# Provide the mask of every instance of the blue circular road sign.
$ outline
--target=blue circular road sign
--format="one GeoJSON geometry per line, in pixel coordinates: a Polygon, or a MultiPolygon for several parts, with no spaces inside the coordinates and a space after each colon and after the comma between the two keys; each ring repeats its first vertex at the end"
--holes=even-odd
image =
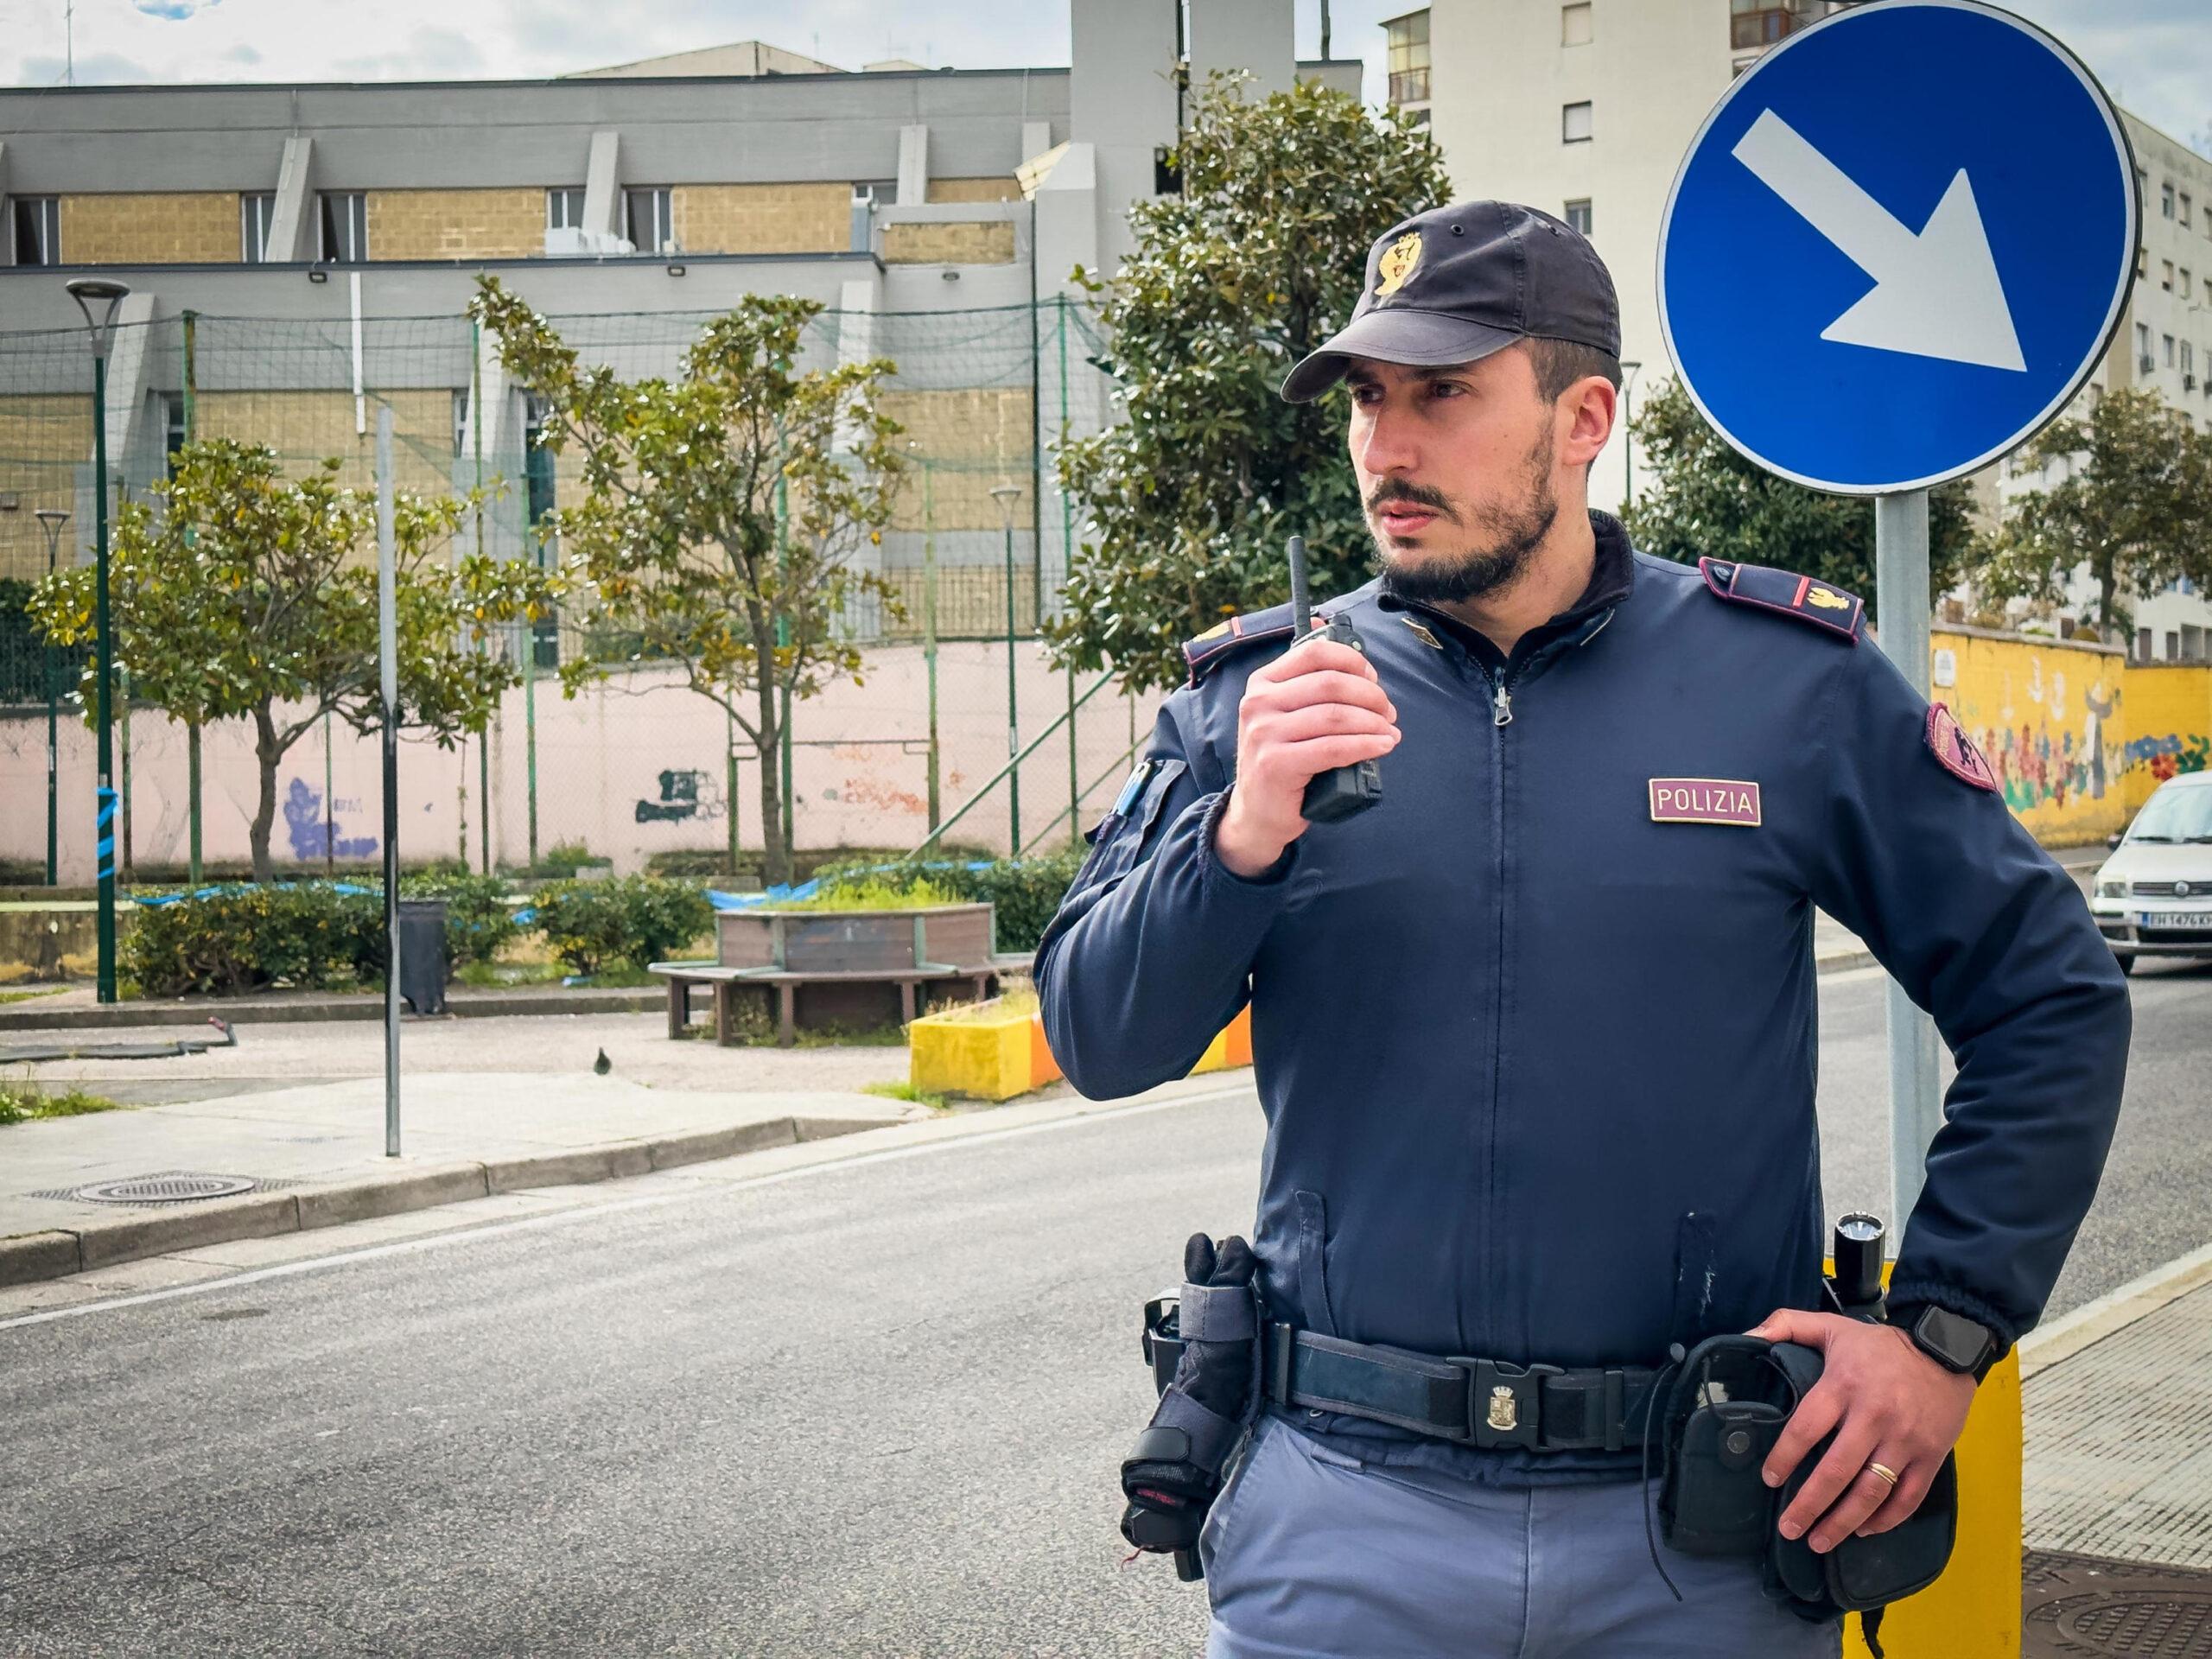
{"type": "Polygon", "coordinates": [[[2118,114],[2088,71],[2058,42],[2019,18],[1974,0],[1878,0],[1827,18],[1775,48],[1738,79],[1707,118],[1678,171],[1662,221],[1658,257],[1660,315],[1668,347],[1694,401],[1734,448],[1776,474],[1826,491],[1872,494],[1921,488],[1980,469],[2037,431],[2076,392],[2107,346],[2133,282],[2140,209],[2132,152],[2118,114]]]}

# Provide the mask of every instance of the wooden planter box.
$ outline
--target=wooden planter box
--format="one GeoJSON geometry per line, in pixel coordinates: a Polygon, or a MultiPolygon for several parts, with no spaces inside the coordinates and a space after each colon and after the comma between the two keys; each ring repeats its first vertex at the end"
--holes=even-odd
{"type": "Polygon", "coordinates": [[[726,967],[798,974],[914,972],[931,969],[988,969],[995,950],[994,906],[982,902],[929,908],[855,912],[779,911],[766,907],[720,912],[717,920],[718,962],[726,967]]]}

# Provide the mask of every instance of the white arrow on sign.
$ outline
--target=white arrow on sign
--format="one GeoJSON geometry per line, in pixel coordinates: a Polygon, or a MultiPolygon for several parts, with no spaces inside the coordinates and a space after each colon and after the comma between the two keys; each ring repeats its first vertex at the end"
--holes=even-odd
{"type": "Polygon", "coordinates": [[[1770,109],[1762,112],[1734,147],[1732,155],[1875,282],[1874,287],[1821,333],[1823,340],[2005,370],[2024,371],[2026,365],[1967,175],[1959,170],[1921,232],[1912,232],[1770,109]]]}

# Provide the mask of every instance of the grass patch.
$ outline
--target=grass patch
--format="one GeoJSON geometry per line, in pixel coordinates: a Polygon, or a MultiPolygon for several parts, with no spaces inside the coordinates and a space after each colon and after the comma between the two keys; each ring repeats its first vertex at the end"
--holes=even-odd
{"type": "Polygon", "coordinates": [[[0,990],[0,1004],[13,1003],[57,994],[67,987],[58,985],[50,985],[30,989],[0,990]]]}
{"type": "Polygon", "coordinates": [[[957,1023],[973,1023],[1036,1014],[1039,1006],[1037,994],[1032,989],[1010,993],[982,1001],[931,1011],[931,1018],[957,1023]]]}
{"type": "Polygon", "coordinates": [[[944,1109],[948,1104],[948,1097],[943,1093],[918,1090],[909,1082],[893,1080],[862,1084],[861,1093],[923,1104],[935,1109],[944,1109]]]}
{"type": "Polygon", "coordinates": [[[41,1119],[68,1117],[122,1109],[121,1103],[75,1088],[49,1093],[27,1082],[0,1081],[0,1126],[41,1119]]]}

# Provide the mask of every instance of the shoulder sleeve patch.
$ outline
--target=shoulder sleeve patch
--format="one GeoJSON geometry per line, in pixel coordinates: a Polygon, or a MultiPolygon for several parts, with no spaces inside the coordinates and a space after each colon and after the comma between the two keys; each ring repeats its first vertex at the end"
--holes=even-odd
{"type": "Polygon", "coordinates": [[[1967,784],[1995,794],[2001,789],[1989,760],[1966,734],[1946,704],[1937,702],[1929,706],[1925,726],[1925,739],[1928,747],[1945,769],[1967,784]]]}
{"type": "Polygon", "coordinates": [[[1724,601],[1780,613],[1815,626],[1856,643],[1863,614],[1863,601],[1857,596],[1810,577],[1777,569],[1701,557],[1698,567],[1710,592],[1724,601]]]}
{"type": "Polygon", "coordinates": [[[1182,648],[1189,671],[1189,683],[1195,687],[1223,660],[1247,646],[1262,640],[1287,638],[1294,630],[1293,609],[1287,603],[1254,613],[1235,616],[1185,643],[1182,648]]]}

